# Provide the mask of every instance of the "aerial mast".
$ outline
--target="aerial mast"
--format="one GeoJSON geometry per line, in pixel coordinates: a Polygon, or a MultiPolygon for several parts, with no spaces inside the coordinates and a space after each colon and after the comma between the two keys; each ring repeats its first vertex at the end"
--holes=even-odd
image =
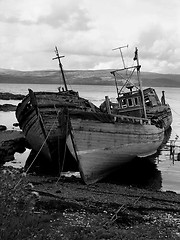
{"type": "Polygon", "coordinates": [[[61,72],[64,85],[66,91],[68,91],[68,90],[65,77],[63,69],[62,64],[60,59],[66,56],[60,56],[58,50],[58,49],[55,45],[55,51],[56,57],[51,60],[53,60],[58,59],[59,65],[61,72]]]}
{"type": "MultiPolygon", "coordinates": [[[[112,49],[113,50],[118,50],[119,49],[121,56],[122,61],[124,69],[126,69],[124,59],[123,57],[122,50],[120,49],[125,48],[127,47],[128,49],[128,45],[125,46],[123,46],[112,49]]],[[[119,98],[119,93],[117,81],[115,73],[115,71],[112,71],[114,72],[110,72],[114,75],[116,90],[117,90],[117,95],[119,98]]]]}
{"type": "Polygon", "coordinates": [[[125,46],[123,46],[112,49],[113,50],[118,50],[119,49],[121,56],[121,57],[123,64],[124,70],[126,68],[125,65],[124,58],[123,57],[122,50],[120,49],[125,48],[127,47],[128,49],[128,45],[125,46]]]}

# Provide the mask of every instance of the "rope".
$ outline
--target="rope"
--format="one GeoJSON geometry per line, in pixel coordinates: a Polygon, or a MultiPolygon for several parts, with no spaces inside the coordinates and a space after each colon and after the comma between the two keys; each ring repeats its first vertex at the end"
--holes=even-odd
{"type": "MultiPolygon", "coordinates": [[[[27,173],[31,167],[34,163],[42,149],[46,142],[51,132],[54,127],[56,121],[54,121],[54,122],[45,139],[41,147],[31,163],[27,169],[23,174],[23,176],[26,176],[27,173]]],[[[66,143],[65,146],[63,160],[61,170],[60,167],[60,163],[59,166],[59,174],[60,174],[58,179],[56,183],[57,184],[61,177],[61,173],[63,168],[64,168],[65,157],[66,153],[66,143]]],[[[14,187],[14,189],[16,189],[18,185],[19,185],[22,180],[22,178],[21,178],[14,187]]],[[[67,138],[68,126],[68,122],[67,120],[66,127],[66,136],[67,138]]],[[[54,107],[57,115],[58,117],[58,112],[56,107],[54,103],[54,107]]],[[[59,155],[60,157],[60,152],[59,155]]]]}
{"type": "Polygon", "coordinates": [[[179,112],[178,114],[171,106],[171,108],[174,112],[175,113],[179,116],[180,116],[179,112]]]}
{"type": "MultiPolygon", "coordinates": [[[[119,217],[118,218],[118,214],[121,210],[121,212],[124,212],[127,208],[126,204],[122,204],[111,218],[109,222],[107,222],[102,226],[106,227],[109,226],[109,225],[114,223],[119,217]]],[[[143,196],[144,195],[140,196],[132,203],[132,205],[136,205],[136,204],[143,196]]]]}
{"type": "MultiPolygon", "coordinates": [[[[109,226],[109,225],[114,223],[119,217],[118,218],[118,214],[121,210],[122,214],[128,207],[126,204],[122,204],[113,215],[109,221],[110,222],[106,222],[103,226],[105,227],[109,226]]],[[[140,196],[132,202],[132,205],[135,206],[140,199],[143,198],[144,195],[140,196]]],[[[170,163],[167,167],[167,168],[164,172],[164,173],[168,173],[168,171],[174,164],[174,162],[170,162],[170,163]]],[[[155,183],[154,181],[150,186],[151,189],[155,183]]],[[[167,160],[166,155],[164,155],[166,160],[167,160]]]]}
{"type": "MultiPolygon", "coordinates": [[[[23,176],[26,176],[27,173],[37,158],[42,149],[46,142],[55,124],[55,120],[50,130],[49,131],[49,132],[46,137],[42,145],[41,146],[41,147],[33,160],[27,169],[23,174],[23,176]]],[[[22,178],[21,178],[14,187],[14,189],[16,189],[18,185],[19,185],[22,180],[22,178]]]]}

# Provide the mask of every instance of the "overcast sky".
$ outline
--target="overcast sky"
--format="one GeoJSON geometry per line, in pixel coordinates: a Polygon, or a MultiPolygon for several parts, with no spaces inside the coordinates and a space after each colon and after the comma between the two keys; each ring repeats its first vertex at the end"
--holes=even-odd
{"type": "Polygon", "coordinates": [[[67,56],[62,59],[64,69],[98,69],[122,67],[122,63],[119,51],[112,51],[112,49],[120,46],[129,45],[129,47],[123,49],[125,61],[128,66],[133,64],[132,60],[134,53],[134,48],[138,46],[140,62],[142,66],[142,71],[149,71],[163,73],[180,73],[180,0],[0,0],[0,68],[14,69],[19,70],[33,70],[58,69],[58,63],[51,60],[54,56],[54,46],[58,47],[60,54],[67,56]]]}

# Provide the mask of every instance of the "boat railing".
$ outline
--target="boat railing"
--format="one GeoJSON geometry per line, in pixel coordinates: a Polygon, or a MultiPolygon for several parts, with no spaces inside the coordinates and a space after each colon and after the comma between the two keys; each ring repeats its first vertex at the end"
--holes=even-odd
{"type": "Polygon", "coordinates": [[[114,118],[114,121],[117,122],[118,122],[118,120],[129,122],[144,124],[149,125],[151,124],[151,120],[147,118],[134,117],[130,116],[121,115],[111,114],[114,118]]]}

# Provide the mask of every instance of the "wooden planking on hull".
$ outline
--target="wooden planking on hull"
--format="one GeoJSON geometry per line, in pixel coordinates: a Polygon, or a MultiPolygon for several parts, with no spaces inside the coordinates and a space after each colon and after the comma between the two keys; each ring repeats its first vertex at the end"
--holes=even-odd
{"type": "Polygon", "coordinates": [[[112,123],[104,123],[97,121],[91,121],[79,119],[71,119],[73,137],[76,149],[73,148],[72,142],[70,136],[67,141],[67,144],[71,152],[75,157],[75,150],[78,156],[79,168],[83,179],[85,183],[89,184],[98,181],[108,175],[113,171],[118,168],[124,163],[129,161],[135,157],[138,156],[144,157],[155,153],[162,142],[164,137],[164,130],[156,127],[153,125],[129,124],[121,123],[114,124],[112,123]]]}

